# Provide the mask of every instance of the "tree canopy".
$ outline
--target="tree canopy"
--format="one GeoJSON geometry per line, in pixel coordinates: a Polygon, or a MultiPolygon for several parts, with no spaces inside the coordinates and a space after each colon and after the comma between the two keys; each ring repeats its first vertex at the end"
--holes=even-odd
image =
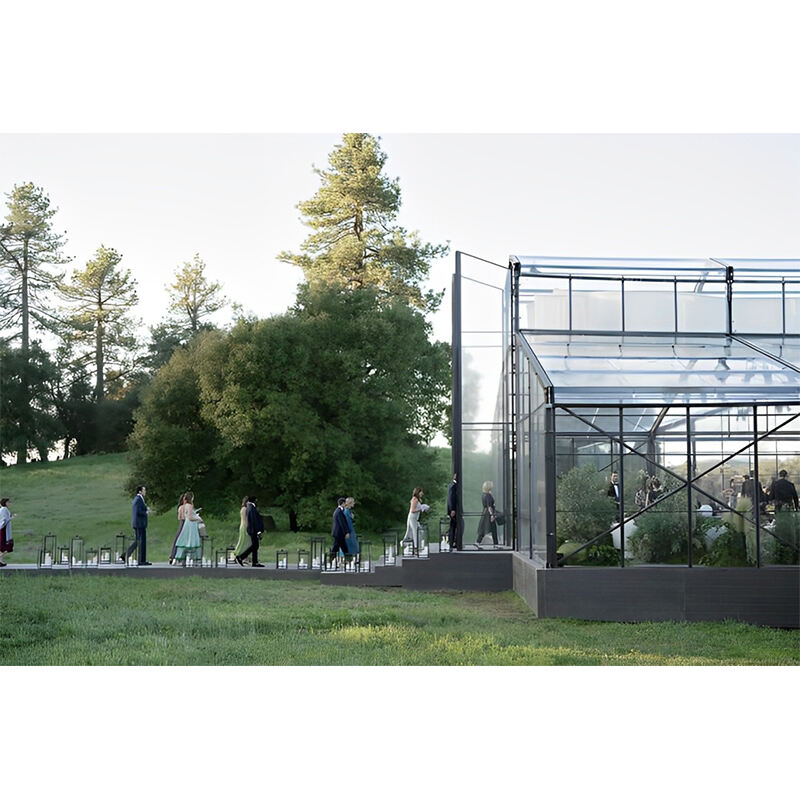
{"type": "Polygon", "coordinates": [[[197,252],[191,262],[185,262],[176,270],[174,282],[169,285],[170,306],[169,310],[171,323],[180,338],[187,339],[197,334],[201,327],[203,319],[227,306],[227,299],[222,292],[222,286],[219,282],[209,281],[205,274],[206,265],[197,252]]]}
{"type": "Polygon", "coordinates": [[[449,354],[446,346],[429,342],[429,326],[422,314],[401,301],[388,302],[373,289],[350,290],[304,288],[295,308],[288,313],[256,322],[241,321],[229,332],[202,333],[187,349],[177,351],[145,392],[130,441],[133,465],[131,484],[147,483],[149,499],[167,508],[183,490],[192,487],[206,509],[237,504],[243,494],[257,493],[263,504],[284,506],[301,529],[328,525],[334,499],[343,492],[360,498],[360,524],[377,529],[405,516],[404,501],[415,484],[443,483],[447,476],[437,474],[433,452],[424,445],[444,419],[449,378],[449,354]]]}
{"type": "Polygon", "coordinates": [[[301,246],[299,255],[283,251],[277,258],[302,268],[307,284],[313,287],[324,285],[351,288],[374,288],[382,296],[403,300],[416,308],[427,311],[436,310],[442,295],[423,289],[433,259],[446,255],[449,246],[424,243],[417,232],[410,233],[395,222],[401,205],[399,182],[382,174],[387,157],[380,148],[379,140],[367,133],[348,133],[329,155],[329,170],[314,169],[321,180],[321,186],[312,198],[297,205],[306,223],[313,231],[301,246]]]}

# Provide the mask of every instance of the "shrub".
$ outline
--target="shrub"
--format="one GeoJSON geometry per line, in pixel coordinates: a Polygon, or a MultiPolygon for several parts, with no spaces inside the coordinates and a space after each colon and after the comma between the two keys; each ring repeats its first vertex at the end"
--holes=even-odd
{"type": "MultiPolygon", "coordinates": [[[[560,477],[558,481],[556,497],[556,524],[557,540],[559,547],[566,542],[585,543],[607,530],[614,524],[616,517],[616,505],[613,499],[607,495],[608,484],[604,476],[594,465],[587,464],[572,469],[560,477]]],[[[607,545],[611,545],[611,537],[609,533],[607,545]]],[[[602,546],[606,544],[605,537],[601,540],[602,546]]]]}

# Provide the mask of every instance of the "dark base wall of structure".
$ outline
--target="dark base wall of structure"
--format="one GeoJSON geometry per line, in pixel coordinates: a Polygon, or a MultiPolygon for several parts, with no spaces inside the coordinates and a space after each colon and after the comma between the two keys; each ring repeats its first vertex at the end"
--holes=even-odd
{"type": "Polygon", "coordinates": [[[753,624],[787,628],[800,628],[800,570],[794,567],[744,568],[696,568],[674,567],[536,569],[537,565],[524,556],[513,554],[513,587],[539,617],[569,617],[581,619],[628,622],[649,621],[706,621],[730,619],[753,624]]]}

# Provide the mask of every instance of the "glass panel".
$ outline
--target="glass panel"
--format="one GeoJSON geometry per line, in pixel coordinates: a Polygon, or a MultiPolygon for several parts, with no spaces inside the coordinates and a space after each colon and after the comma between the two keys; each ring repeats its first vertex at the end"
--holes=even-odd
{"type": "Polygon", "coordinates": [[[678,331],[702,332],[706,331],[717,333],[727,330],[727,303],[724,285],[720,288],[715,284],[713,288],[708,287],[704,293],[679,292],[678,299],[678,331]],[[708,293],[712,291],[717,290],[718,294],[708,293]]]}
{"type": "Polygon", "coordinates": [[[573,329],[580,330],[600,330],[617,331],[621,330],[622,319],[621,312],[621,285],[619,281],[609,280],[573,280],[572,304],[573,310],[572,315],[573,329]]]}
{"type": "Polygon", "coordinates": [[[675,322],[673,288],[672,284],[667,282],[662,284],[652,283],[643,284],[638,286],[627,281],[625,285],[625,331],[658,331],[671,332],[675,331],[675,322]]]}
{"type": "Polygon", "coordinates": [[[780,333],[782,329],[782,316],[781,287],[780,283],[748,283],[734,282],[732,303],[733,333],[780,333]]]}

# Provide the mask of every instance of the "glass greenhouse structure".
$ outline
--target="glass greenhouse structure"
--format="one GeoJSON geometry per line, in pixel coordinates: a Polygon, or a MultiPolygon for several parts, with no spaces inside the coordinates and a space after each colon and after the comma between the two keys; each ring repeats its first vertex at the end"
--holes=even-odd
{"type": "Polygon", "coordinates": [[[512,256],[507,266],[457,252],[453,288],[453,462],[459,481],[465,547],[475,541],[481,508],[481,485],[492,480],[497,508],[506,511],[499,544],[544,567],[765,567],[797,565],[800,522],[780,473],[800,487],[800,261],[732,259],[594,259],[512,256]]]}

